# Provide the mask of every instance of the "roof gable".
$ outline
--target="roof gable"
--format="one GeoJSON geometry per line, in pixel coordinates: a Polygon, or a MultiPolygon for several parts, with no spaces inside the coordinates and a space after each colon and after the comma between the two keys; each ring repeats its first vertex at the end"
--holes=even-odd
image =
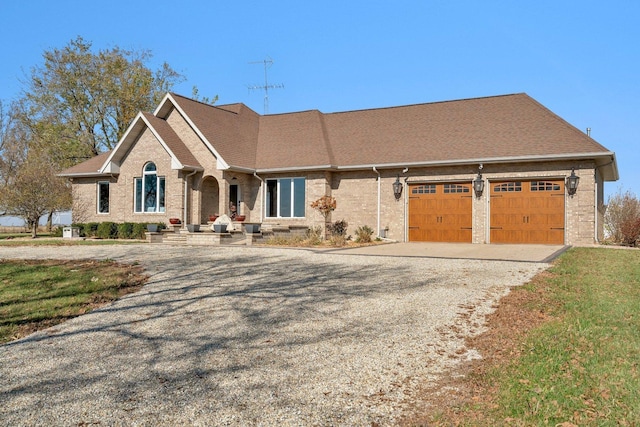
{"type": "Polygon", "coordinates": [[[168,153],[171,158],[171,165],[172,169],[202,169],[201,165],[170,126],[165,121],[150,114],[141,112],[136,117],[121,139],[117,146],[113,149],[100,171],[102,173],[119,173],[119,168],[122,161],[145,129],[149,129],[158,141],[168,153]]]}
{"type": "MultiPolygon", "coordinates": [[[[218,169],[228,169],[232,166],[238,169],[254,169],[256,160],[256,149],[258,138],[259,115],[242,104],[233,104],[218,107],[200,102],[172,93],[166,96],[163,102],[170,102],[183,116],[216,158],[218,169]]],[[[161,116],[168,114],[168,108],[162,104],[154,114],[161,116]]]]}

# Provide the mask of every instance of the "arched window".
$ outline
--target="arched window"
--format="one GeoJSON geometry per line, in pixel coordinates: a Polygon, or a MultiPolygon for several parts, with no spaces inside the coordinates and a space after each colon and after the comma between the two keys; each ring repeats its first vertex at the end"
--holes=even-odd
{"type": "Polygon", "coordinates": [[[165,212],[165,178],[157,176],[157,170],[156,165],[152,162],[147,162],[143,169],[143,176],[135,179],[135,201],[134,199],[135,212],[139,213],[143,212],[158,213],[165,212]]]}

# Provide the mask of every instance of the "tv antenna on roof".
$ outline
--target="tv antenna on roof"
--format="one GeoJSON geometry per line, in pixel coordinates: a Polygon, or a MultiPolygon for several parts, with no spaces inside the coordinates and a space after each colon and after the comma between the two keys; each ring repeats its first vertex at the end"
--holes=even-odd
{"type": "Polygon", "coordinates": [[[257,64],[262,63],[264,66],[264,85],[258,85],[248,86],[248,90],[264,90],[264,114],[269,114],[269,100],[268,93],[269,89],[273,89],[284,88],[284,84],[269,84],[267,70],[273,65],[273,60],[267,55],[264,60],[260,61],[253,61],[248,63],[253,64],[257,64]]]}

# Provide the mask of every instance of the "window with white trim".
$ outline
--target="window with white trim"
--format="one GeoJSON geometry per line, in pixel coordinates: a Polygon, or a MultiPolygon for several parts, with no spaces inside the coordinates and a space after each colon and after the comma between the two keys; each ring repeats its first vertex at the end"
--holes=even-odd
{"type": "Polygon", "coordinates": [[[152,162],[148,162],[143,169],[143,176],[134,179],[134,211],[137,213],[147,212],[145,213],[160,213],[165,212],[165,177],[161,177],[157,175],[157,170],[156,165],[152,162]]]}
{"type": "Polygon", "coordinates": [[[99,181],[97,184],[97,212],[100,214],[109,214],[109,181],[99,181]]]}
{"type": "Polygon", "coordinates": [[[281,178],[277,179],[265,179],[266,188],[265,201],[265,217],[291,218],[303,218],[305,215],[305,178],[281,178]]]}

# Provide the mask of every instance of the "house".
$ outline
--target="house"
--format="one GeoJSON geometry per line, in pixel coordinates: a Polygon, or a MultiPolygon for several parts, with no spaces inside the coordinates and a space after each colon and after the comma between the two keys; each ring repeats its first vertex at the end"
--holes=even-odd
{"type": "Polygon", "coordinates": [[[211,214],[229,214],[233,208],[249,222],[283,226],[325,226],[325,219],[309,205],[325,194],[335,197],[338,205],[329,220],[346,219],[351,234],[358,226],[367,225],[388,238],[400,241],[428,241],[494,243],[592,244],[603,237],[603,184],[618,179],[615,154],[525,94],[516,94],[326,114],[316,110],[262,116],[242,104],[212,106],[169,92],[153,113],[139,113],[113,151],[102,154],[61,173],[72,181],[75,217],[85,221],[169,222],[170,217],[181,217],[183,224],[205,224],[211,214]]]}

